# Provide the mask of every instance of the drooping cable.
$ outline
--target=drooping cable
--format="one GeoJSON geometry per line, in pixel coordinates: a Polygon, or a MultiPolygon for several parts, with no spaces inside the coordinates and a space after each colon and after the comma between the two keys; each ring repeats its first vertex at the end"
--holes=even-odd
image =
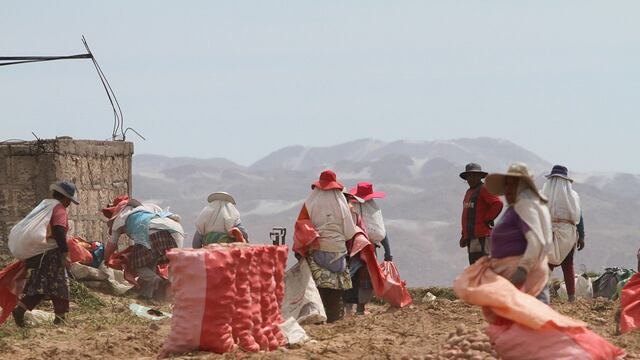
{"type": "Polygon", "coordinates": [[[91,55],[91,59],[98,74],[112,107],[114,115],[114,124],[112,134],[112,139],[115,140],[118,134],[119,129],[124,141],[123,118],[122,111],[116,96],[107,79],[90,49],[86,40],[84,36],[82,36],[82,41],[88,53],[91,55]]]}

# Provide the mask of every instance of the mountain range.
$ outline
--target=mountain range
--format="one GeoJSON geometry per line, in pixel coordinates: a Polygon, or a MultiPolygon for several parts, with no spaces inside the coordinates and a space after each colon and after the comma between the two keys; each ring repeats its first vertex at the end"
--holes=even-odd
{"type": "MultiPolygon", "coordinates": [[[[489,172],[505,171],[513,161],[526,162],[537,175],[536,181],[541,186],[553,163],[507,140],[487,138],[415,142],[403,141],[387,142],[363,139],[327,147],[288,146],[274,152],[248,166],[242,166],[224,158],[203,159],[152,155],[135,155],[133,161],[133,195],[140,200],[154,202],[181,215],[187,236],[186,247],[194,231],[194,220],[206,203],[207,194],[217,191],[226,191],[234,196],[244,224],[248,229],[251,243],[268,243],[270,229],[276,225],[288,228],[287,241],[291,245],[293,225],[311,184],[323,169],[333,169],[348,189],[361,181],[372,181],[376,190],[386,192],[386,198],[377,200],[383,212],[395,262],[410,286],[449,285],[467,263],[466,251],[458,247],[462,199],[468,186],[458,175],[468,162],[478,162],[489,172]]],[[[637,235],[640,223],[634,210],[640,203],[640,175],[624,173],[571,173],[575,180],[574,189],[581,195],[586,231],[586,248],[575,256],[576,267],[598,272],[607,266],[636,267],[637,235]]]]}

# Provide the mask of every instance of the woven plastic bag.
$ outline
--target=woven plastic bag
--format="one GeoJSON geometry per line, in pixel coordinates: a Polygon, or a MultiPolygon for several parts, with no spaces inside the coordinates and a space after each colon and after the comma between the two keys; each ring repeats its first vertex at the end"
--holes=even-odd
{"type": "Polygon", "coordinates": [[[11,253],[19,260],[24,260],[57,247],[55,241],[51,239],[47,239],[47,228],[52,216],[53,209],[60,201],[53,199],[45,199],[37,206],[24,218],[10,229],[8,241],[8,247],[11,253]]]}
{"type": "Polygon", "coordinates": [[[285,246],[280,247],[259,245],[226,246],[226,244],[209,246],[202,249],[173,249],[168,252],[171,285],[174,292],[174,306],[171,331],[163,346],[162,356],[199,350],[224,353],[234,350],[238,346],[246,351],[273,350],[287,342],[277,325],[283,322],[280,313],[280,308],[284,291],[283,281],[287,250],[285,246]]]}
{"type": "Polygon", "coordinates": [[[325,322],[327,318],[320,295],[314,281],[307,261],[303,259],[289,269],[284,276],[285,289],[284,300],[282,311],[283,318],[287,319],[292,317],[296,319],[299,324],[313,324],[325,322]]]}
{"type": "Polygon", "coordinates": [[[393,306],[400,307],[406,306],[412,303],[412,299],[406,287],[406,282],[401,279],[399,272],[395,264],[390,261],[384,261],[380,266],[384,277],[385,283],[383,292],[381,297],[393,306]]]}

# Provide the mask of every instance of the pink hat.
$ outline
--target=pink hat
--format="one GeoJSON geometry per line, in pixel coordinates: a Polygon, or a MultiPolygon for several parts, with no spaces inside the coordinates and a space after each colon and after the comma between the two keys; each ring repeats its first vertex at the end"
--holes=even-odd
{"type": "Polygon", "coordinates": [[[375,198],[385,198],[385,192],[373,192],[373,184],[369,182],[361,182],[357,184],[357,187],[353,188],[348,192],[363,199],[366,201],[375,198]]]}
{"type": "Polygon", "coordinates": [[[341,190],[345,187],[341,183],[337,181],[336,174],[331,170],[324,170],[320,175],[318,181],[314,182],[311,186],[313,190],[316,186],[322,190],[332,190],[336,189],[341,190]]]}

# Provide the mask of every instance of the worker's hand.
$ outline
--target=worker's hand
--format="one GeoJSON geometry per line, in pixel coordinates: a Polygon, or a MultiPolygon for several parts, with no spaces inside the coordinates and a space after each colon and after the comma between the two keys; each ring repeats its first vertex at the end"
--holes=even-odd
{"type": "Polygon", "coordinates": [[[527,278],[528,273],[527,270],[522,267],[517,267],[516,271],[514,273],[511,277],[510,281],[515,287],[520,288],[525,282],[527,278]]]}
{"type": "Polygon", "coordinates": [[[584,238],[579,238],[577,243],[577,247],[578,251],[582,250],[584,248],[585,244],[584,238]]]}
{"type": "Polygon", "coordinates": [[[462,248],[467,247],[469,244],[469,239],[464,239],[462,236],[459,241],[459,246],[462,248]]]}
{"type": "Polygon", "coordinates": [[[391,254],[385,253],[384,256],[384,261],[389,261],[389,262],[393,261],[393,258],[391,254]]]}

